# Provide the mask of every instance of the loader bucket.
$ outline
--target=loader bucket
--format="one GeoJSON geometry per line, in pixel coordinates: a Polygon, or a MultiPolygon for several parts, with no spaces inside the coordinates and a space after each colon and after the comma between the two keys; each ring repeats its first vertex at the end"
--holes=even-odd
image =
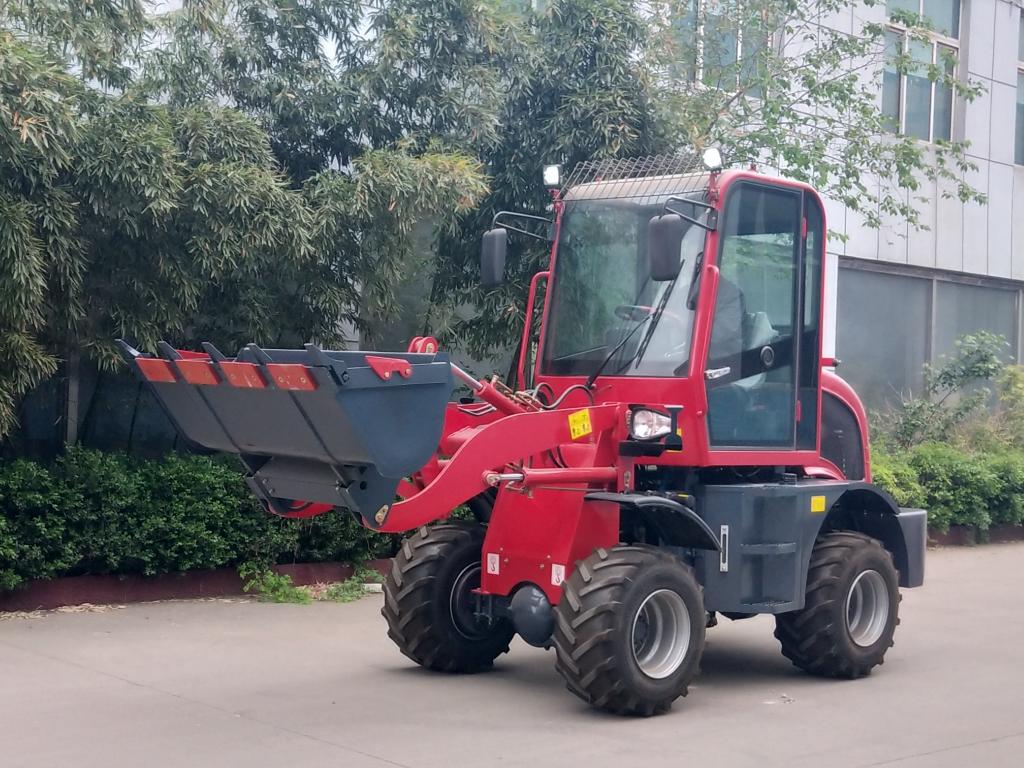
{"type": "Polygon", "coordinates": [[[356,512],[370,526],[380,510],[392,504],[399,481],[422,467],[437,450],[453,380],[448,357],[442,354],[392,353],[382,354],[359,351],[324,351],[311,344],[300,350],[263,349],[251,344],[229,359],[207,343],[203,353],[177,351],[161,341],[158,356],[144,355],[124,342],[118,342],[129,364],[148,385],[181,435],[200,449],[238,454],[249,471],[247,481],[254,492],[274,513],[287,514],[301,508],[302,503],[328,504],[356,512]]]}

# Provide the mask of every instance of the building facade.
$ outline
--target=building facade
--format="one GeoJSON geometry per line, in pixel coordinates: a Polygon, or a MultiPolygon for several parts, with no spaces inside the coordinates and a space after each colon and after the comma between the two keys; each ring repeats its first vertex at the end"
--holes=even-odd
{"type": "Polygon", "coordinates": [[[878,229],[866,226],[862,216],[837,204],[828,204],[829,228],[844,237],[829,240],[826,351],[843,361],[839,372],[854,384],[870,408],[878,410],[921,388],[923,363],[936,362],[953,351],[958,337],[984,329],[1006,337],[1008,358],[1022,361],[1022,314],[1024,310],[1024,21],[1021,0],[889,0],[888,5],[854,6],[828,23],[856,34],[859,24],[889,23],[888,43],[893,49],[901,45],[913,59],[943,66],[955,59],[956,77],[983,85],[984,92],[972,102],[960,100],[925,78],[886,71],[879,103],[895,129],[926,142],[949,138],[969,142],[968,156],[977,167],[965,180],[988,197],[987,204],[962,203],[935,182],[912,194],[927,230],[911,227],[904,221],[888,220],[878,229]],[[898,8],[928,16],[937,32],[929,44],[909,40],[899,25],[888,22],[890,10],[898,8]]]}

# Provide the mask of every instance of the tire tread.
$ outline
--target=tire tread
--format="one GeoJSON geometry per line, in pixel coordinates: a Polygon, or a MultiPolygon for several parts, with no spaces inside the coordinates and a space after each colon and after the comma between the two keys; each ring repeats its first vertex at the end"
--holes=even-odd
{"type": "MultiPolygon", "coordinates": [[[[881,660],[868,662],[855,660],[843,654],[837,642],[837,633],[846,631],[844,626],[837,626],[833,619],[835,604],[844,598],[838,592],[842,579],[837,572],[856,552],[872,549],[883,555],[895,574],[891,555],[878,540],[864,534],[850,531],[839,531],[826,534],[819,538],[814,547],[809,564],[804,609],[776,616],[775,638],[780,642],[783,655],[797,667],[812,674],[826,677],[852,679],[866,676],[881,660]]],[[[886,649],[894,644],[891,638],[886,649]]],[[[893,609],[898,611],[898,599],[893,609]]]]}
{"type": "Polygon", "coordinates": [[[421,666],[432,670],[454,673],[474,673],[490,668],[495,658],[508,651],[512,633],[495,638],[495,642],[480,642],[471,651],[447,641],[433,620],[432,601],[438,568],[451,553],[464,547],[482,545],[483,530],[478,524],[459,521],[445,521],[420,528],[403,541],[383,586],[384,602],[381,612],[388,624],[388,635],[404,655],[421,666]]]}
{"type": "MultiPolygon", "coordinates": [[[[644,700],[625,686],[616,668],[616,618],[626,590],[633,582],[637,571],[659,563],[669,563],[684,569],[699,596],[702,592],[691,569],[669,553],[654,547],[629,545],[606,549],[598,549],[586,559],[579,562],[563,586],[563,596],[556,612],[556,623],[553,640],[556,653],[556,667],[571,692],[596,707],[619,714],[649,716],[667,711],[677,695],[657,701],[644,700]]],[[[688,692],[684,685],[681,696],[688,692]]]]}

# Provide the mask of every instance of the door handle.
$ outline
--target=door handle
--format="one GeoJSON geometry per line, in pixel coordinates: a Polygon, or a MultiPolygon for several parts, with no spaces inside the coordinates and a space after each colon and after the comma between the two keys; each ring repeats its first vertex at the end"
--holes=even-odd
{"type": "Polygon", "coordinates": [[[715,380],[731,374],[731,367],[727,366],[715,369],[710,369],[705,371],[705,378],[708,380],[715,380]]]}

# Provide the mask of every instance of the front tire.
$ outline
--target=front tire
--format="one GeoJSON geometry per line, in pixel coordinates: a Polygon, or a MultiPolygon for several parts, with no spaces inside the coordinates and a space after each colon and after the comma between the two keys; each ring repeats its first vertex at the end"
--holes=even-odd
{"type": "Polygon", "coordinates": [[[704,646],[706,617],[702,593],[691,568],[669,553],[652,547],[619,545],[609,550],[599,549],[579,564],[563,586],[563,596],[557,607],[554,640],[557,668],[572,692],[594,706],[617,714],[648,716],[667,711],[675,699],[687,694],[689,684],[697,674],[704,646]]]}
{"type": "Polygon", "coordinates": [[[480,586],[481,554],[485,529],[478,524],[452,521],[423,527],[405,539],[385,581],[382,614],[388,623],[388,634],[404,655],[425,668],[454,673],[475,673],[491,667],[495,658],[508,651],[514,631],[509,621],[502,619],[488,625],[475,616],[476,598],[472,591],[480,586]]]}
{"type": "Polygon", "coordinates": [[[775,635],[781,644],[783,654],[802,670],[819,676],[851,679],[865,676],[884,661],[885,652],[893,645],[899,605],[898,575],[890,553],[874,538],[855,532],[833,532],[819,538],[812,551],[808,574],[805,606],[803,610],[777,615],[775,635]]]}

